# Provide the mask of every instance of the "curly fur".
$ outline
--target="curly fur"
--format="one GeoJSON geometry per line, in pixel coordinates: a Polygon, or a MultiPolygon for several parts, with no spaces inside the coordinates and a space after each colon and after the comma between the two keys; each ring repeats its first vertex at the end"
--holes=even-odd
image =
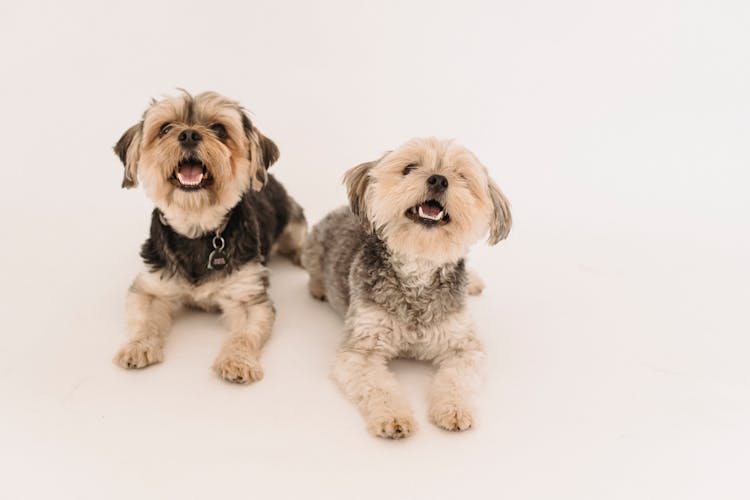
{"type": "Polygon", "coordinates": [[[184,91],[180,96],[153,102],[139,123],[129,128],[114,147],[124,166],[123,187],[135,187],[140,180],[156,207],[152,215],[150,235],[144,244],[141,253],[146,269],[136,277],[128,293],[127,305],[130,339],[115,356],[115,362],[126,368],[140,368],[162,361],[164,343],[175,311],[185,305],[220,311],[231,334],[213,365],[216,371],[225,380],[242,384],[262,378],[259,354],[272,329],[275,312],[267,294],[268,280],[266,258],[274,251],[288,256],[298,264],[307,226],[302,209],[267,171],[279,155],[277,146],[256,128],[238,104],[216,93],[208,92],[193,96],[184,91]],[[211,182],[198,189],[181,189],[175,178],[176,169],[186,157],[202,163],[211,182]],[[221,269],[209,269],[207,265],[216,231],[220,231],[225,244],[226,266],[221,269]],[[178,139],[183,131],[200,133],[200,140],[189,148],[178,139]]]}
{"type": "Polygon", "coordinates": [[[405,438],[417,428],[412,413],[387,365],[388,361],[398,356],[434,361],[438,368],[430,395],[430,418],[436,425],[449,430],[466,430],[473,424],[472,396],[477,387],[479,366],[484,354],[465,309],[465,294],[480,291],[483,284],[465,270],[464,257],[470,245],[490,231],[490,242],[495,243],[507,235],[511,225],[509,204],[475,156],[454,142],[429,138],[413,140],[379,160],[354,167],[344,176],[351,205],[330,213],[314,227],[303,248],[302,261],[310,276],[309,289],[314,297],[328,301],[335,310],[345,316],[346,337],[336,357],[332,375],[344,392],[359,408],[371,433],[380,437],[405,438]],[[412,206],[438,196],[451,218],[443,223],[421,224],[406,215],[412,206]],[[448,188],[438,195],[428,186],[431,175],[443,175],[447,180],[448,188]]]}

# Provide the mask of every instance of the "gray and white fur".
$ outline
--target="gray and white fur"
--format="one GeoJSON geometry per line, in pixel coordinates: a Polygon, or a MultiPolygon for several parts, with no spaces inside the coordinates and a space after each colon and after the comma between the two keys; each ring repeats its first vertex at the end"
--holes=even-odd
{"type": "Polygon", "coordinates": [[[333,377],[346,395],[359,407],[371,434],[389,438],[407,437],[416,427],[412,412],[387,364],[390,360],[401,357],[432,361],[438,368],[430,393],[429,416],[436,425],[449,430],[466,430],[475,422],[472,398],[478,386],[479,369],[484,353],[464,305],[471,280],[476,292],[482,285],[466,271],[464,257],[469,246],[489,230],[492,244],[506,237],[511,226],[510,205],[474,155],[454,142],[429,139],[414,139],[375,162],[366,163],[352,169],[344,177],[351,205],[333,211],[314,227],[303,247],[302,262],[310,275],[309,290],[314,297],[328,301],[334,309],[345,317],[345,337],[334,362],[333,377]]]}

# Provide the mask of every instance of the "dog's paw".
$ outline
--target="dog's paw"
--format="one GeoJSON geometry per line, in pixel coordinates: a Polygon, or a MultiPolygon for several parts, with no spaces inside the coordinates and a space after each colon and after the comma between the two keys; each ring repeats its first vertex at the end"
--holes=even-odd
{"type": "Polygon", "coordinates": [[[318,300],[322,301],[326,300],[325,292],[322,284],[311,282],[309,284],[309,291],[312,297],[318,300]]]}
{"type": "Polygon", "coordinates": [[[301,250],[299,249],[295,249],[297,250],[292,251],[287,254],[287,256],[291,262],[295,265],[299,267],[303,267],[302,261],[301,258],[301,250]]]}
{"type": "Polygon", "coordinates": [[[129,369],[142,368],[163,361],[163,351],[161,347],[140,339],[130,341],[121,348],[115,356],[114,362],[120,366],[129,369]]]}
{"type": "Polygon", "coordinates": [[[240,384],[252,383],[263,379],[263,371],[259,361],[244,354],[231,353],[226,355],[220,355],[214,363],[214,369],[220,377],[229,382],[240,384]]]}
{"type": "Polygon", "coordinates": [[[368,422],[368,430],[375,436],[391,439],[401,439],[407,437],[416,430],[416,424],[413,418],[409,415],[386,415],[388,416],[371,417],[368,422]]]}
{"type": "Polygon", "coordinates": [[[472,427],[473,423],[473,419],[472,412],[467,408],[459,404],[447,404],[443,405],[437,405],[430,408],[430,417],[433,423],[439,427],[451,431],[463,431],[472,427]]]}
{"type": "Polygon", "coordinates": [[[473,271],[469,271],[468,276],[467,291],[468,295],[476,296],[481,294],[485,287],[485,284],[481,277],[473,271]]]}

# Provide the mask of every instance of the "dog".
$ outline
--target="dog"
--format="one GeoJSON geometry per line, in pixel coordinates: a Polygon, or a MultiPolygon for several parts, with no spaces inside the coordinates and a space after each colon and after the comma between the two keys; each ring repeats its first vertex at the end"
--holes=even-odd
{"type": "Polygon", "coordinates": [[[455,431],[469,429],[474,421],[472,398],[478,386],[483,350],[464,305],[467,291],[479,292],[482,286],[466,272],[464,259],[470,246],[489,231],[489,243],[494,245],[508,236],[512,221],[509,202],[474,154],[454,141],[431,138],[415,138],[378,160],[355,166],[344,175],[350,206],[335,210],[314,226],[303,247],[302,264],[310,275],[309,290],[313,297],[328,301],[335,311],[345,316],[346,337],[336,356],[332,376],[346,395],[358,406],[372,435],[397,439],[410,435],[416,428],[413,414],[386,364],[397,356],[433,361],[437,368],[429,400],[429,418],[440,428],[455,431]]]}
{"type": "Polygon", "coordinates": [[[266,260],[273,251],[282,254],[299,264],[301,248],[307,233],[307,224],[302,209],[267,171],[280,155],[276,144],[261,133],[238,103],[214,92],[207,92],[192,96],[184,90],[181,95],[152,101],[139,122],[124,133],[113,149],[124,165],[123,188],[134,188],[141,182],[147,194],[156,206],[151,217],[150,234],[140,252],[146,268],[137,275],[127,294],[127,313],[130,338],[115,356],[115,362],[125,368],[141,368],[162,361],[164,344],[174,314],[182,305],[220,311],[230,333],[212,367],[224,380],[236,383],[249,383],[262,379],[263,372],[259,359],[260,350],[270,335],[275,318],[275,310],[267,294],[269,281],[266,260]]]}

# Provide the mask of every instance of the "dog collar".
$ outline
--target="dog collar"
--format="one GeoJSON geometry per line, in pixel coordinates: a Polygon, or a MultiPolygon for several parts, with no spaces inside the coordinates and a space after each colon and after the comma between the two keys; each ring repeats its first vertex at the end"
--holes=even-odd
{"type": "MultiPolygon", "coordinates": [[[[209,254],[207,264],[207,269],[212,270],[220,270],[224,268],[228,261],[226,253],[224,252],[225,246],[225,241],[222,235],[228,224],[231,214],[231,210],[224,218],[221,224],[214,232],[211,242],[213,249],[209,254]]],[[[160,223],[165,226],[170,227],[162,211],[157,211],[160,223]]]]}

